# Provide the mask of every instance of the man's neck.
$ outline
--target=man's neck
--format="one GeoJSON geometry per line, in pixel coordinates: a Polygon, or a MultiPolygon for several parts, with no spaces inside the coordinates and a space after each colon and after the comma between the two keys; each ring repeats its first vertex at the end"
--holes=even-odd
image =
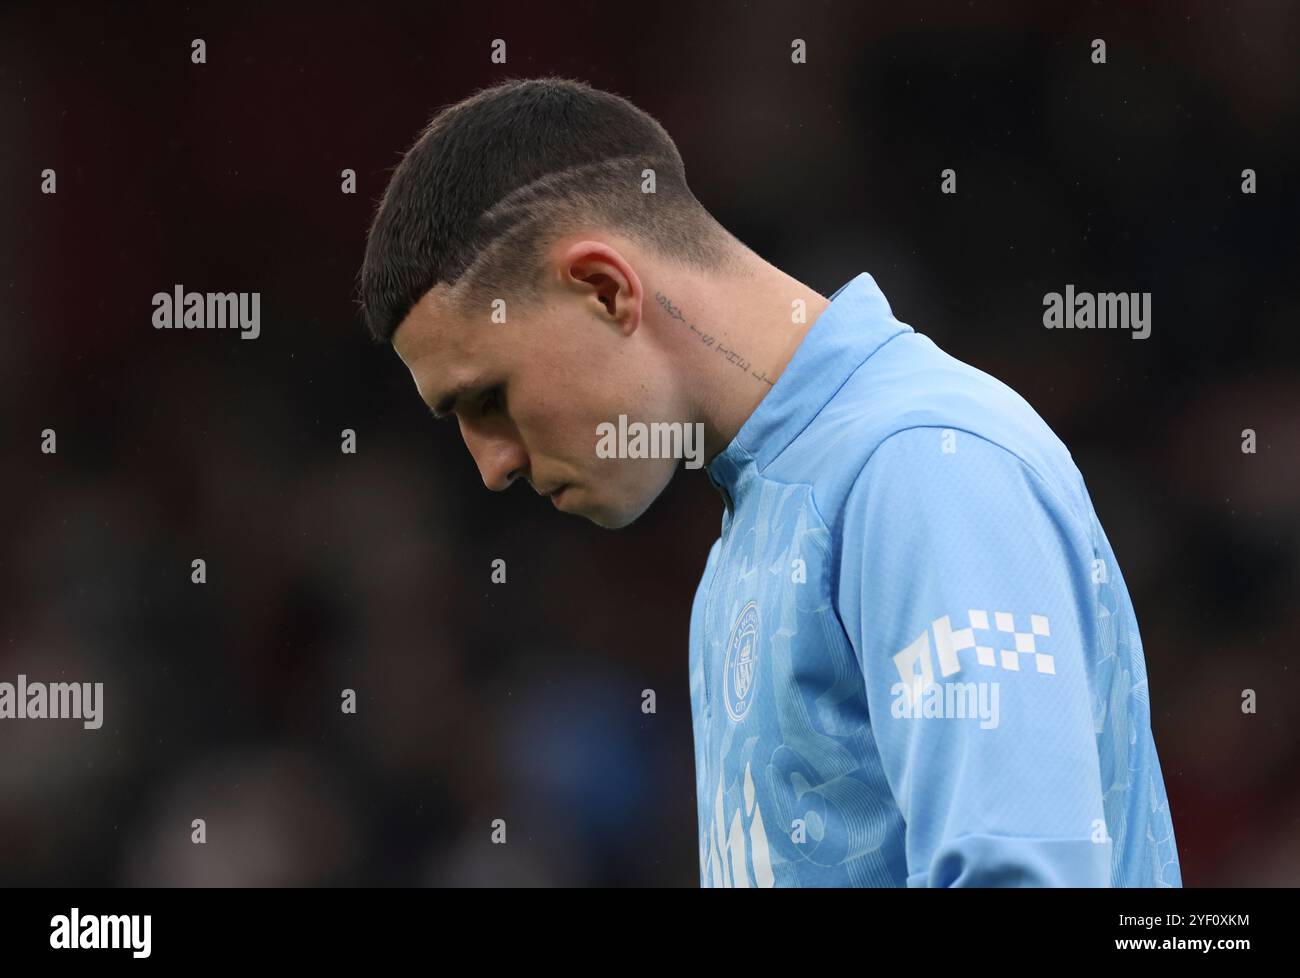
{"type": "Polygon", "coordinates": [[[675,296],[659,290],[651,297],[681,330],[678,346],[694,421],[704,424],[704,461],[706,465],[724,450],[780,377],[813,323],[829,304],[828,299],[756,256],[740,274],[726,279],[690,280],[674,286],[675,296]]]}

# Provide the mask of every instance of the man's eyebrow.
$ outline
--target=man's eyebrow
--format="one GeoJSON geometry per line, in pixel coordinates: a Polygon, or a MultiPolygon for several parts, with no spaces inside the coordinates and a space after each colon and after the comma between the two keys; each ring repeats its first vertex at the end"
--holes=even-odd
{"type": "Polygon", "coordinates": [[[471,383],[461,383],[441,396],[430,409],[433,416],[436,420],[444,420],[454,408],[459,398],[472,389],[475,385],[471,383]]]}

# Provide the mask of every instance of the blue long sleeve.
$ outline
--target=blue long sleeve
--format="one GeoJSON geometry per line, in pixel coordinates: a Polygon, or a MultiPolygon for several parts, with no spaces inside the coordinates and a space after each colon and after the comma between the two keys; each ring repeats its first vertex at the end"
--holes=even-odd
{"type": "Polygon", "coordinates": [[[1112,843],[1107,833],[1088,673],[1094,650],[1093,551],[1076,505],[1054,493],[1028,465],[1006,449],[965,431],[924,426],[905,429],[882,441],[846,499],[839,591],[846,630],[861,664],[875,736],[887,779],[905,819],[908,886],[1108,886],[1112,843]]]}

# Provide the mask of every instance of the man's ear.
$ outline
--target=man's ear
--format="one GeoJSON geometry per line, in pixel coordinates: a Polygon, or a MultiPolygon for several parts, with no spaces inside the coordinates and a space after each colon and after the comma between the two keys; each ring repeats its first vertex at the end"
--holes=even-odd
{"type": "Polygon", "coordinates": [[[628,335],[635,331],[640,321],[639,301],[641,294],[641,283],[634,270],[619,251],[602,241],[580,240],[571,243],[563,249],[560,258],[560,268],[570,286],[577,283],[589,290],[595,299],[600,302],[605,314],[618,323],[621,332],[628,335]]]}

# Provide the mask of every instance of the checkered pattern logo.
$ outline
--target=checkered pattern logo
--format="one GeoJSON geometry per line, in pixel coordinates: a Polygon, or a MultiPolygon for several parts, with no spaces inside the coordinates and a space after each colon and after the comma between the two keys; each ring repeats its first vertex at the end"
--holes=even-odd
{"type": "Polygon", "coordinates": [[[893,656],[903,682],[919,689],[934,680],[931,638],[932,632],[934,657],[938,660],[940,677],[949,677],[962,669],[962,653],[973,649],[975,661],[979,666],[1017,671],[1032,669],[1041,674],[1056,675],[1053,655],[1040,647],[1040,640],[1050,637],[1050,623],[1046,615],[1030,614],[1028,631],[1018,631],[1015,626],[1015,618],[1011,612],[999,611],[989,612],[980,608],[967,611],[968,626],[954,631],[949,615],[938,618],[909,645],[893,656]]]}

